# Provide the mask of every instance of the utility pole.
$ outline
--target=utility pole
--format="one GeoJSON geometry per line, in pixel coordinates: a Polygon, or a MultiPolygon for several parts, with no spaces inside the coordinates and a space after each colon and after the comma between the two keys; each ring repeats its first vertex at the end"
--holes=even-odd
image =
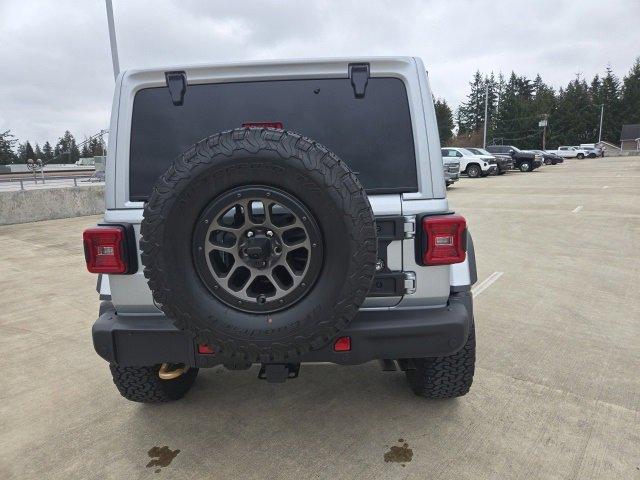
{"type": "Polygon", "coordinates": [[[543,123],[543,129],[542,146],[542,150],[546,150],[546,131],[548,123],[548,114],[543,114],[544,118],[542,122],[540,123],[543,123]]]}
{"type": "Polygon", "coordinates": [[[601,112],[600,119],[599,130],[598,143],[601,143],[602,131],[603,120],[603,116],[604,104],[601,104],[601,112]]]}
{"type": "Polygon", "coordinates": [[[486,148],[487,131],[488,115],[488,82],[485,82],[485,104],[484,123],[483,144],[483,149],[486,148]]]}
{"type": "Polygon", "coordinates": [[[106,5],[108,26],[110,43],[112,60],[114,74],[114,78],[117,78],[120,70],[119,65],[118,51],[117,46],[113,12],[112,4],[112,0],[105,0],[106,5]]]}

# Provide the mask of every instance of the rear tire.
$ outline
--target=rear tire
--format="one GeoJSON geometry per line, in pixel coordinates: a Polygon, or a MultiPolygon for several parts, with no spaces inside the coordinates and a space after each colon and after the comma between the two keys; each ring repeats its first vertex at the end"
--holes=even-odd
{"type": "Polygon", "coordinates": [[[131,401],[143,403],[163,403],[180,399],[190,390],[198,374],[198,368],[191,368],[179,377],[171,380],[161,380],[158,375],[160,365],[140,367],[126,367],[110,364],[110,368],[114,383],[122,396],[131,401]]]}
{"type": "Polygon", "coordinates": [[[466,172],[469,178],[479,178],[482,172],[480,166],[476,164],[472,164],[467,166],[466,172]]]}
{"type": "Polygon", "coordinates": [[[523,172],[529,172],[531,169],[531,164],[528,162],[522,162],[519,167],[520,171],[523,172]]]}
{"type": "Polygon", "coordinates": [[[412,390],[416,395],[432,399],[445,399],[463,396],[468,393],[472,384],[475,368],[475,328],[472,322],[466,344],[462,349],[453,355],[441,357],[413,359],[415,369],[406,371],[406,377],[412,390]]]}

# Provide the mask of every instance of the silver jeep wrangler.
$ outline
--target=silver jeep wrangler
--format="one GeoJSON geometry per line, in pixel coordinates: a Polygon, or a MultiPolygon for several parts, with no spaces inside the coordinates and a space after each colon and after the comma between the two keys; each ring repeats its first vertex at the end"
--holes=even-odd
{"type": "Polygon", "coordinates": [[[103,223],[83,232],[88,271],[99,274],[100,313],[92,329],[95,351],[109,363],[114,382],[124,398],[140,402],[163,402],[180,398],[192,387],[200,368],[222,365],[229,369],[247,369],[259,363],[259,377],[276,383],[298,376],[301,362],[330,362],[347,365],[379,360],[384,370],[403,370],[414,393],[429,398],[448,398],[466,395],[474,378],[475,342],[471,287],[477,280],[473,245],[464,217],[449,211],[433,100],[424,66],[418,57],[323,59],[190,66],[124,71],[117,79],[112,110],[106,174],[106,210],[103,223]]]}

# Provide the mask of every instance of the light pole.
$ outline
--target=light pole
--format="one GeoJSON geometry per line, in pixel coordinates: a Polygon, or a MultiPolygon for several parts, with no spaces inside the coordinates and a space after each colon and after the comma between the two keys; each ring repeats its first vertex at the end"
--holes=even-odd
{"type": "Polygon", "coordinates": [[[604,104],[601,104],[601,112],[600,119],[599,130],[598,143],[601,143],[602,131],[603,120],[603,116],[604,104]]]}
{"type": "Polygon", "coordinates": [[[483,149],[486,148],[487,129],[488,115],[488,83],[485,83],[485,105],[484,122],[483,143],[483,149]]]}
{"type": "Polygon", "coordinates": [[[112,1],[110,0],[105,0],[106,5],[108,26],[110,43],[112,60],[113,67],[114,73],[114,78],[117,78],[120,70],[116,37],[113,14],[112,1]]]}

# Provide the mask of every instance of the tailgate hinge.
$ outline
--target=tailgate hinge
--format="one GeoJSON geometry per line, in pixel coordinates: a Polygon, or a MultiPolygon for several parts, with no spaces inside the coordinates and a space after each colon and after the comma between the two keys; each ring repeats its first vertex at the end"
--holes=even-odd
{"type": "Polygon", "coordinates": [[[416,274],[413,272],[404,272],[405,277],[404,280],[404,286],[405,294],[415,294],[416,290],[416,274]]]}
{"type": "Polygon", "coordinates": [[[403,219],[404,223],[403,224],[404,238],[414,238],[416,231],[416,216],[404,216],[403,219]]]}
{"type": "Polygon", "coordinates": [[[365,97],[366,88],[370,77],[370,67],[369,63],[350,63],[348,66],[348,73],[354,92],[355,98],[360,99],[365,97]]]}
{"type": "Polygon", "coordinates": [[[187,82],[186,73],[183,71],[173,71],[171,72],[165,72],[166,83],[174,106],[179,106],[183,105],[185,95],[187,88],[187,82]]]}

